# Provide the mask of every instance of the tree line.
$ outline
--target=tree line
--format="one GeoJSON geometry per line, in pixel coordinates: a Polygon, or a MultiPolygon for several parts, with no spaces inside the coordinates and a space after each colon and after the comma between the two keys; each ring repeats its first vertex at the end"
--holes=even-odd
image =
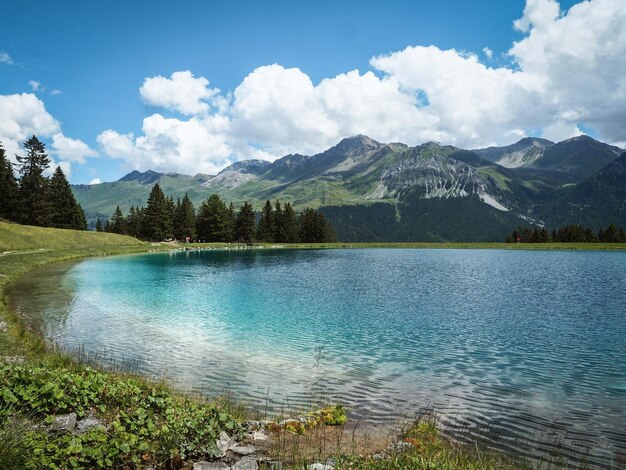
{"type": "Polygon", "coordinates": [[[111,218],[103,223],[99,218],[96,223],[96,230],[129,235],[143,240],[158,241],[171,239],[207,242],[229,242],[252,243],[256,241],[280,243],[318,243],[335,241],[335,233],[333,227],[319,211],[306,208],[298,217],[289,202],[282,205],[279,200],[273,205],[269,200],[265,204],[258,219],[251,205],[246,201],[236,212],[232,202],[227,205],[216,193],[203,201],[197,211],[187,194],[175,202],[172,196],[166,197],[157,182],[152,188],[145,207],[131,207],[126,217],[118,205],[111,218]]]}
{"type": "Polygon", "coordinates": [[[87,224],[82,207],[77,203],[71,190],[70,185],[60,166],[56,168],[51,177],[44,175],[50,166],[51,161],[46,152],[45,145],[34,135],[23,143],[24,155],[16,155],[19,179],[15,176],[13,164],[8,158],[4,149],[0,143],[0,217],[7,220],[29,225],[70,229],[86,230],[87,224]]]}
{"type": "Polygon", "coordinates": [[[580,243],[626,243],[626,234],[623,228],[617,228],[614,224],[610,224],[606,229],[600,228],[596,233],[589,227],[584,228],[580,225],[573,224],[558,228],[550,232],[544,227],[540,228],[536,227],[532,228],[521,226],[514,230],[510,235],[506,237],[506,243],[542,243],[557,242],[580,243]]]}

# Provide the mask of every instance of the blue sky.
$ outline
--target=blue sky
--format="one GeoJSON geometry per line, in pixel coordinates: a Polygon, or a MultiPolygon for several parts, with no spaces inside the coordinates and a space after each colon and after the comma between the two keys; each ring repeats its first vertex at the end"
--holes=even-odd
{"type": "MultiPolygon", "coordinates": [[[[552,39],[559,36],[551,33],[576,2],[560,1],[560,13],[544,24],[537,17],[549,12],[554,0],[510,1],[453,1],[339,2],[335,1],[213,2],[187,1],[104,2],[38,1],[3,2],[0,35],[0,97],[32,92],[55,122],[41,131],[51,150],[54,133],[85,144],[93,157],[82,158],[64,148],[58,136],[56,161],[66,161],[73,183],[86,183],[96,178],[105,181],[116,179],[133,168],[181,171],[215,171],[236,159],[258,157],[273,159],[288,151],[316,152],[354,130],[377,130],[376,122],[337,108],[330,100],[343,96],[341,91],[307,89],[306,76],[316,88],[321,82],[358,69],[360,75],[349,78],[359,83],[346,89],[358,89],[369,70],[379,80],[392,77],[395,94],[415,97],[428,88],[428,100],[437,107],[438,85],[422,73],[416,76],[407,60],[419,61],[444,59],[463,68],[469,53],[474,53],[481,73],[493,68],[501,72],[527,67],[535,77],[541,65],[531,64],[524,55],[506,55],[515,43],[531,37],[534,29],[552,39]],[[307,121],[293,125],[304,112],[281,102],[275,108],[259,108],[266,99],[249,102],[233,93],[243,82],[261,66],[281,65],[258,76],[257,86],[289,87],[294,83],[304,83],[302,92],[294,85],[294,97],[312,93],[305,106],[326,106],[308,122],[339,118],[326,127],[307,132],[307,121]],[[207,82],[197,83],[223,99],[221,106],[208,95],[199,96],[198,101],[209,103],[210,111],[199,113],[181,112],[175,101],[148,98],[139,91],[146,78],[161,76],[168,80],[177,71],[189,71],[191,76],[181,88],[204,76],[207,82]],[[168,130],[177,129],[187,136],[198,121],[202,123],[197,145],[187,149],[160,126],[165,122],[168,130]],[[432,44],[437,50],[420,49],[410,58],[399,57],[373,67],[372,58],[432,44]],[[164,119],[157,130],[146,131],[146,118],[158,114],[164,119]],[[523,17],[526,6],[530,27],[514,28],[514,21],[523,17]],[[204,135],[214,140],[214,147],[200,142],[204,135]],[[98,137],[106,130],[113,130],[106,142],[98,137]],[[267,129],[251,120],[270,122],[267,129]],[[285,114],[286,122],[278,122],[276,116],[285,114]],[[146,134],[147,143],[134,140],[146,134]],[[454,49],[456,56],[445,55],[454,49]]],[[[374,138],[428,138],[430,129],[433,139],[464,146],[511,143],[523,134],[547,135],[542,129],[562,123],[614,142],[626,141],[619,132],[570,114],[582,105],[569,102],[566,110],[546,110],[542,118],[519,117],[495,135],[475,128],[462,137],[453,131],[465,124],[453,121],[437,129],[437,121],[452,108],[442,105],[427,116],[417,113],[414,119],[425,122],[414,130],[401,121],[374,138]],[[565,116],[552,123],[545,115],[550,112],[565,116]]],[[[382,83],[370,80],[357,104],[372,99],[382,83]]],[[[154,93],[171,92],[175,96],[178,82],[171,78],[172,87],[154,89],[154,93]]],[[[14,149],[8,141],[19,134],[3,135],[0,121],[0,139],[8,149],[14,149]]],[[[246,96],[261,96],[265,92],[251,86],[246,96]]],[[[14,119],[25,130],[38,130],[21,119],[14,119]]],[[[397,114],[403,114],[409,104],[398,101],[397,114]]],[[[7,104],[18,115],[16,107],[27,105],[15,100],[7,104]]],[[[519,76],[523,88],[544,86],[525,84],[530,78],[519,76]]],[[[442,63],[438,72],[442,77],[449,66],[442,63]]],[[[389,90],[383,90],[380,100],[388,100],[389,90]]],[[[500,112],[486,108],[484,116],[500,112]]],[[[610,87],[610,80],[599,87],[610,87]]],[[[359,106],[346,103],[353,110],[359,106]]]]}

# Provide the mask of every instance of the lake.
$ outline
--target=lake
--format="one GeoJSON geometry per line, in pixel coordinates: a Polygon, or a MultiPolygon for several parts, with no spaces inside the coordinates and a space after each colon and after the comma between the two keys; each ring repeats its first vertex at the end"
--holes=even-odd
{"type": "Polygon", "coordinates": [[[32,273],[8,291],[9,302],[31,326],[62,347],[150,375],[168,378],[179,386],[212,394],[227,392],[261,410],[299,409],[319,399],[341,402],[349,408],[351,422],[379,426],[411,417],[426,406],[438,412],[445,431],[463,441],[479,438],[494,447],[536,457],[563,451],[569,459],[603,467],[626,452],[626,252],[390,249],[314,250],[263,250],[193,251],[108,257],[54,265],[32,273]]]}

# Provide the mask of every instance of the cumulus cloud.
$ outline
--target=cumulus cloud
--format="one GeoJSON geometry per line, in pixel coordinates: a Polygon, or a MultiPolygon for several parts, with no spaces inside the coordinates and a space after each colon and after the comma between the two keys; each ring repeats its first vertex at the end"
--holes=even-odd
{"type": "Polygon", "coordinates": [[[179,71],[172,74],[170,78],[159,76],[146,78],[140,89],[140,94],[145,103],[154,106],[174,110],[185,115],[192,115],[206,113],[209,109],[211,100],[219,94],[219,90],[214,88],[209,88],[209,82],[206,78],[202,77],[195,78],[190,71],[179,71]]]}
{"type": "Polygon", "coordinates": [[[18,153],[20,144],[34,134],[44,138],[48,138],[61,131],[60,123],[51,115],[46,110],[43,102],[32,93],[23,93],[10,95],[0,95],[0,140],[11,157],[18,153]]]}
{"type": "Polygon", "coordinates": [[[97,185],[102,183],[100,178],[95,178],[91,180],[90,180],[88,184],[91,185],[97,185]]]}
{"type": "Polygon", "coordinates": [[[69,162],[84,163],[86,157],[95,157],[99,154],[81,140],[67,137],[60,133],[55,133],[52,137],[52,141],[53,153],[62,159],[69,162]]]}
{"type": "Polygon", "coordinates": [[[55,96],[60,95],[63,93],[62,91],[58,89],[55,89],[51,91],[51,95],[55,96]]]}
{"type": "Polygon", "coordinates": [[[13,61],[11,57],[7,52],[1,51],[0,52],[0,63],[11,65],[13,64],[13,61]]]}
{"type": "Polygon", "coordinates": [[[220,116],[211,116],[204,118],[194,117],[186,121],[170,118],[166,118],[159,114],[153,114],[143,120],[142,136],[136,137],[132,134],[121,134],[113,130],[106,130],[96,138],[106,155],[116,158],[120,158],[132,163],[133,168],[163,171],[201,172],[214,173],[232,162],[229,159],[231,152],[229,146],[225,143],[224,132],[227,119],[220,116]]]}
{"type": "Polygon", "coordinates": [[[83,163],[85,157],[92,157],[98,154],[80,140],[67,137],[63,135],[60,123],[52,115],[48,113],[43,102],[38,97],[31,93],[23,93],[11,95],[0,95],[0,140],[11,160],[15,162],[15,155],[21,153],[20,145],[34,134],[44,140],[51,139],[52,144],[49,148],[49,153],[54,158],[47,173],[51,174],[57,166],[61,166],[68,178],[71,173],[71,162],[83,163]]]}
{"type": "MultiPolygon", "coordinates": [[[[508,144],[538,129],[549,139],[559,140],[581,134],[581,128],[590,128],[602,139],[612,142],[625,142],[626,135],[626,11],[621,0],[593,0],[580,3],[564,12],[556,0],[527,0],[524,11],[514,25],[524,36],[508,50],[509,66],[487,66],[476,54],[454,49],[443,50],[435,46],[414,46],[372,58],[370,71],[351,71],[313,83],[309,76],[299,69],[273,64],[254,69],[231,93],[222,94],[203,77],[194,77],[190,71],[175,72],[169,77],[147,77],[140,89],[141,98],[148,104],[183,114],[184,118],[168,118],[154,114],[144,119],[141,135],[123,134],[113,130],[104,131],[97,139],[106,155],[126,160],[129,166],[145,169],[215,172],[233,160],[248,158],[274,159],[287,153],[317,153],[347,136],[362,133],[382,141],[401,141],[412,144],[433,140],[468,148],[508,144]]],[[[482,51],[487,60],[493,59],[493,52],[487,46],[482,51]]]]}

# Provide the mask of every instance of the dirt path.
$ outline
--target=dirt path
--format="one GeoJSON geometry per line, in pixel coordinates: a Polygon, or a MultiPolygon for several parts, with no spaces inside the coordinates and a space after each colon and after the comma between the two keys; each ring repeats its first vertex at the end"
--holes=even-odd
{"type": "Polygon", "coordinates": [[[18,251],[5,251],[1,253],[0,252],[0,256],[19,255],[28,254],[45,252],[46,251],[50,251],[50,250],[42,248],[36,250],[18,251]]]}

